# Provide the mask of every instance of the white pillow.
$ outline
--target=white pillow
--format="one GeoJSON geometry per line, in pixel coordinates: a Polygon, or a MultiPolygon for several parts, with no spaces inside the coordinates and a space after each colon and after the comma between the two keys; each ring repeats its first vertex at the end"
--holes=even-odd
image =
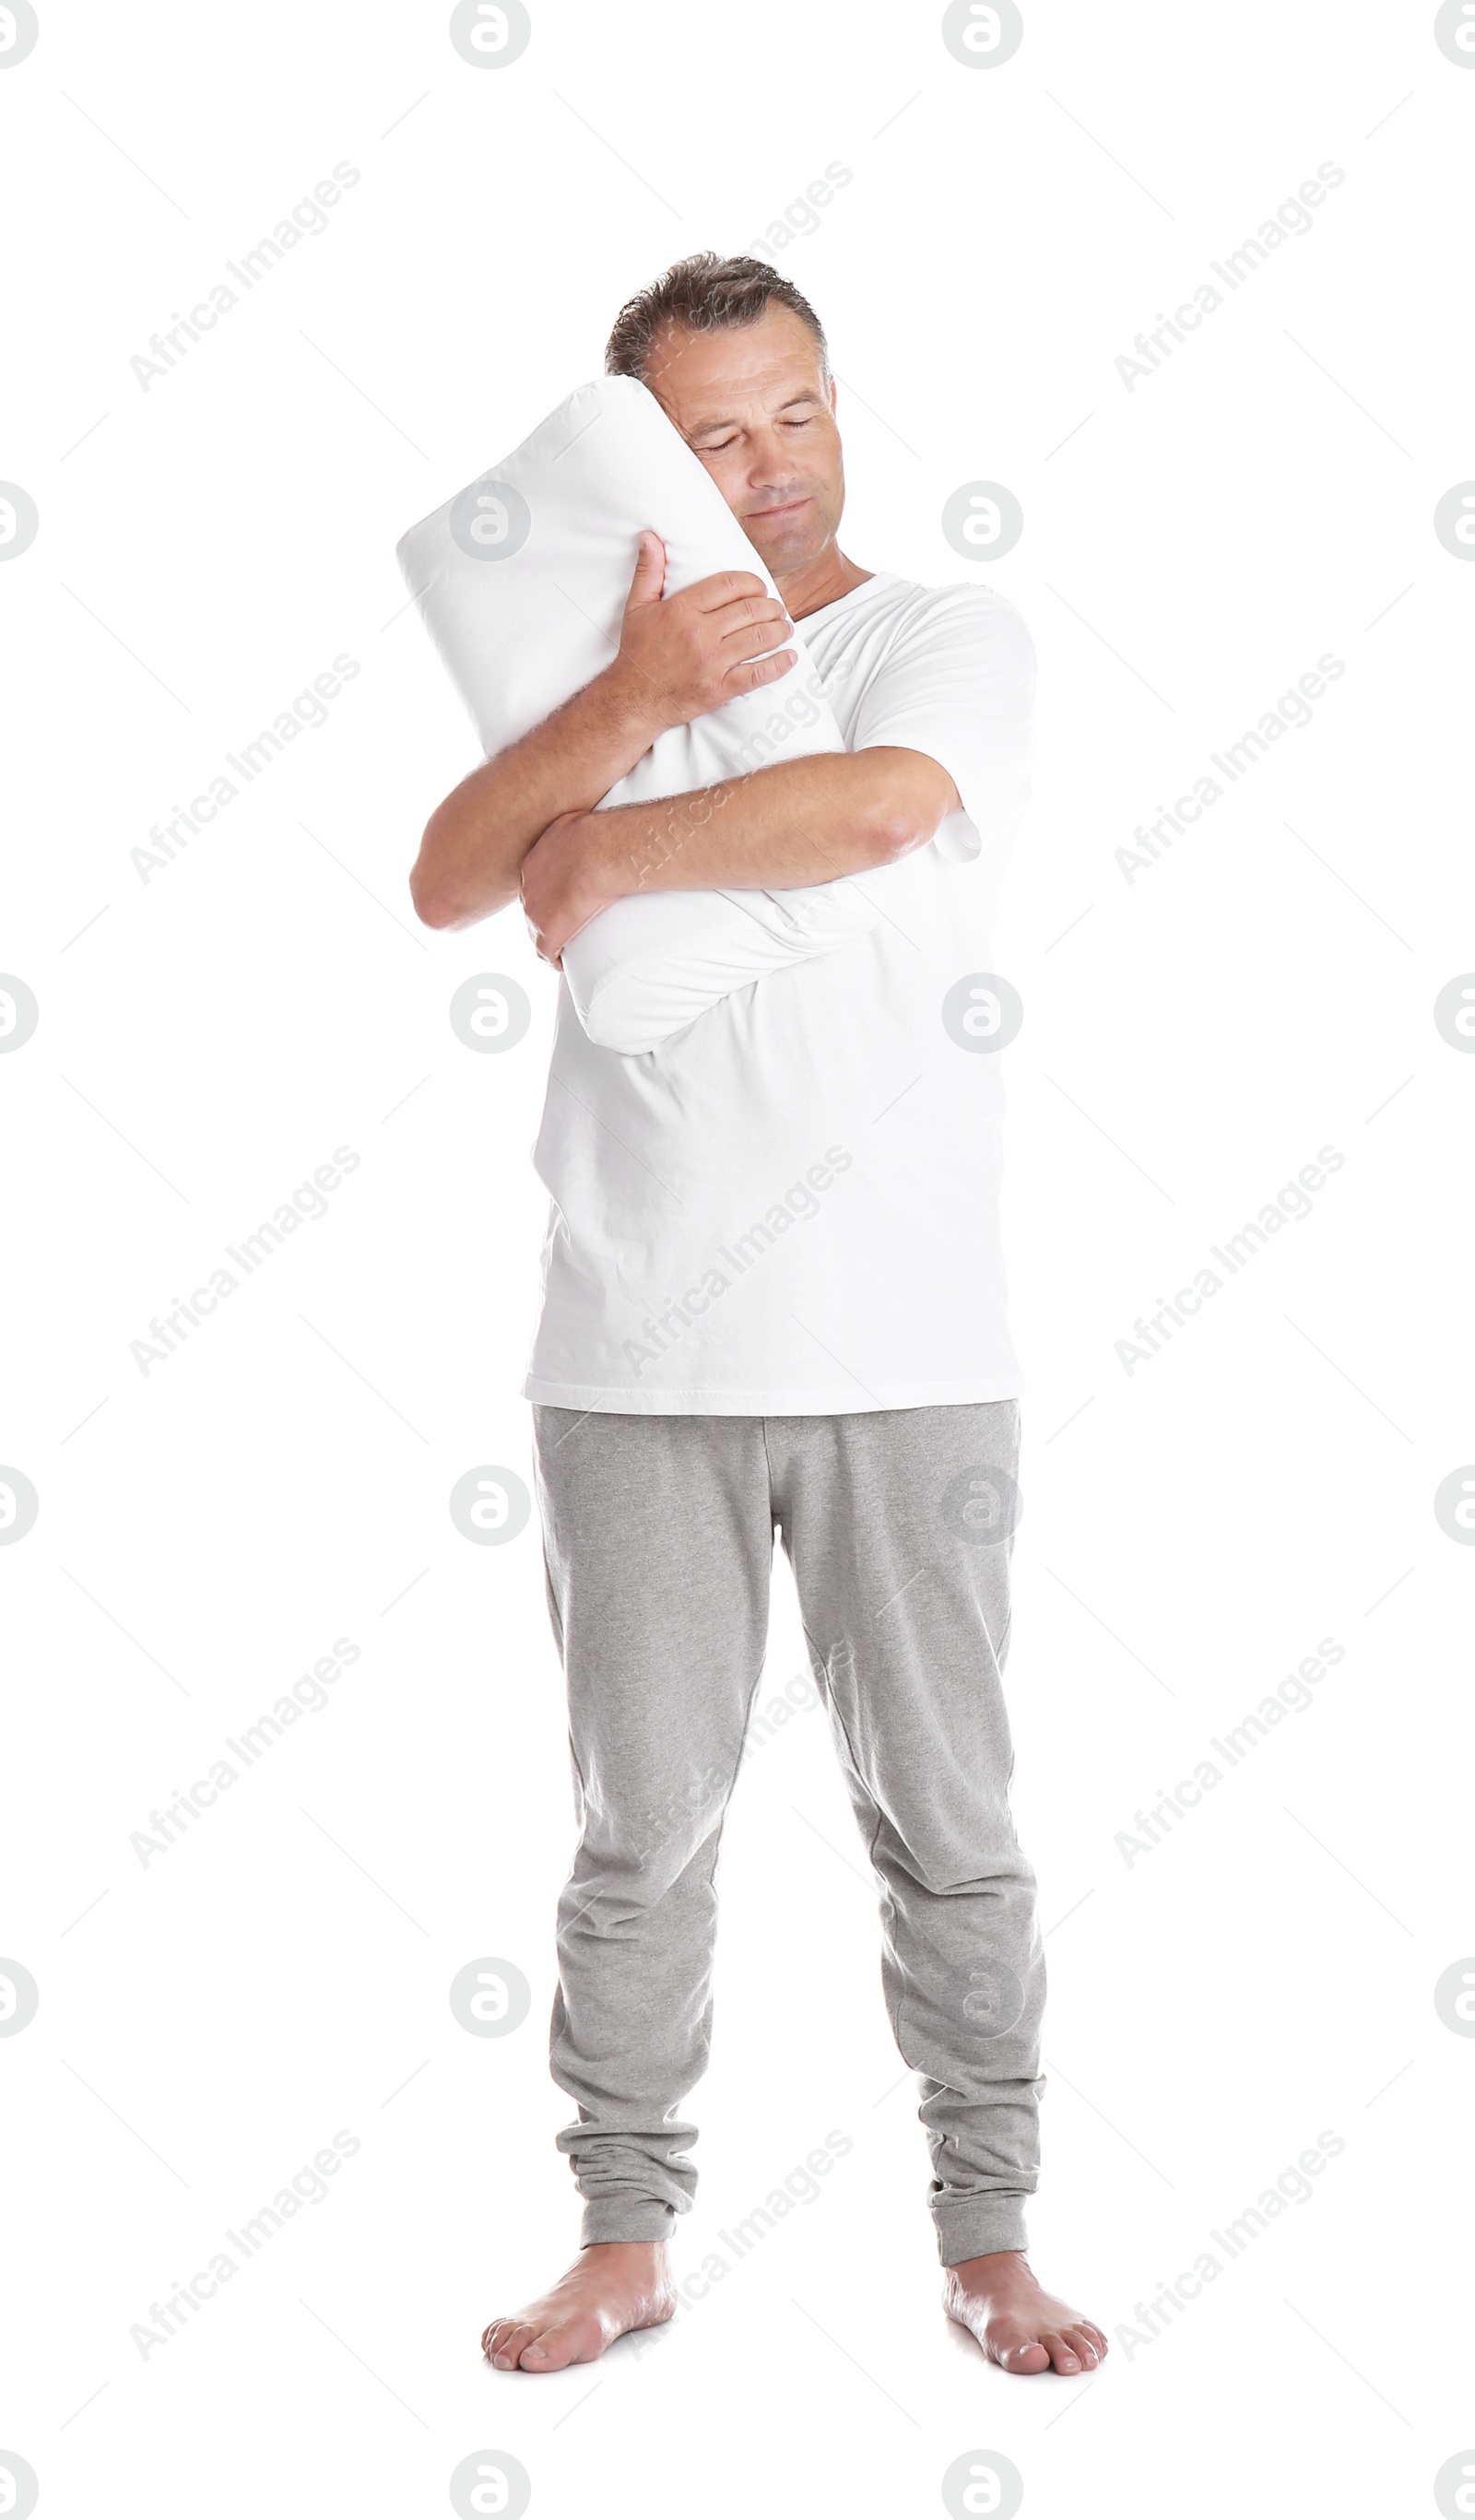
{"type": "MultiPolygon", "coordinates": [[[[747,570],[777,589],[711,478],[642,382],[615,376],[578,387],[517,449],[401,538],[396,555],[431,637],[489,757],[528,731],[612,661],[643,527],[653,527],[666,546],[666,594],[725,568],[747,570]]],[[[651,1050],[733,991],[785,966],[832,950],[875,925],[878,915],[851,878],[787,891],[659,891],[624,897],[589,924],[564,952],[562,971],[581,1024],[595,1043],[632,1055],[651,1050]]],[[[646,801],[711,785],[779,759],[846,749],[800,636],[789,636],[799,660],[782,679],[665,733],[601,802],[604,806],[646,801]]]]}

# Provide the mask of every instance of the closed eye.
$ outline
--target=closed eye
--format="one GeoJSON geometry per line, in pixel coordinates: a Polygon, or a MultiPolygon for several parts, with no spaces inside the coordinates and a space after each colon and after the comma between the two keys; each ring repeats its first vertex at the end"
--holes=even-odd
{"type": "MultiPolygon", "coordinates": [[[[700,454],[724,452],[738,441],[738,432],[734,431],[727,437],[720,440],[693,441],[693,450],[700,454]]],[[[816,415],[809,415],[799,420],[781,419],[780,426],[791,430],[801,430],[813,425],[816,415]]]]}

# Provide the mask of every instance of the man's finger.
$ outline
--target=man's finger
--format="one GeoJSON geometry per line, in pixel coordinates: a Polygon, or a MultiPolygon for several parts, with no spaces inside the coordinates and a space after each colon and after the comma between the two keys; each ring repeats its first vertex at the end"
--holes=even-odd
{"type": "Polygon", "coordinates": [[[659,600],[664,577],[665,552],[659,536],[651,529],[642,529],[637,561],[625,609],[650,605],[659,600]]]}
{"type": "Polygon", "coordinates": [[[794,626],[781,598],[739,598],[729,605],[716,608],[706,617],[715,635],[725,640],[750,626],[772,629],[779,635],[794,626]]]}
{"type": "Polygon", "coordinates": [[[793,635],[793,624],[786,614],[781,612],[777,617],[752,623],[738,624],[721,638],[721,655],[724,662],[738,661],[752,657],[776,647],[783,640],[793,635]]]}
{"type": "Polygon", "coordinates": [[[767,598],[768,590],[763,581],[749,572],[728,570],[694,582],[683,592],[698,610],[710,611],[741,599],[767,598]]]}
{"type": "Polygon", "coordinates": [[[736,666],[726,678],[734,693],[746,692],[777,680],[797,662],[797,651],[785,650],[753,662],[736,666]]]}

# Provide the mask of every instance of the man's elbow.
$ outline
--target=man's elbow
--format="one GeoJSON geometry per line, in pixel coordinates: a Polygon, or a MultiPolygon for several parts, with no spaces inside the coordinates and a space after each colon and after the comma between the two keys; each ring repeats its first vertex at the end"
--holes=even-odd
{"type": "Polygon", "coordinates": [[[904,768],[888,765],[887,773],[872,800],[867,821],[875,865],[896,864],[928,843],[949,812],[957,809],[957,790],[947,772],[924,756],[913,755],[904,768]]]}
{"type": "Polygon", "coordinates": [[[878,801],[871,819],[872,845],[876,866],[894,865],[930,842],[947,809],[933,798],[914,793],[897,793],[878,801]]]}
{"type": "Polygon", "coordinates": [[[419,853],[408,879],[412,905],[420,922],[432,930],[444,930],[469,924],[502,905],[501,899],[486,899],[484,886],[478,894],[448,841],[450,835],[439,827],[437,810],[425,827],[419,853]]]}
{"type": "Polygon", "coordinates": [[[446,929],[456,922],[458,907],[424,844],[410,875],[409,887],[412,905],[420,922],[431,929],[446,929]]]}
{"type": "Polygon", "coordinates": [[[871,831],[872,860],[877,867],[895,864],[909,856],[930,839],[936,827],[935,820],[904,805],[898,804],[878,812],[872,819],[871,831]]]}

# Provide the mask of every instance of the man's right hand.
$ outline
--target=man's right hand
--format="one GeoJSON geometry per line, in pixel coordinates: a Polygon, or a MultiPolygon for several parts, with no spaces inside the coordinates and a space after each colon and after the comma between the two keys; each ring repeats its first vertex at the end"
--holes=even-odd
{"type": "Polygon", "coordinates": [[[695,718],[736,696],[776,681],[797,661],[792,648],[764,654],[794,628],[782,601],[768,595],[758,575],[740,570],[720,571],[664,600],[665,549],[657,533],[645,528],[622,624],[619,652],[607,675],[627,690],[632,706],[650,721],[653,735],[695,718]]]}
{"type": "Polygon", "coordinates": [[[754,572],[730,571],[707,577],[663,602],[665,552],[659,536],[647,528],[623,617],[618,657],[526,735],[472,771],[429,817],[411,878],[412,898],[421,920],[432,927],[465,927],[516,898],[523,860],[556,819],[586,813],[638,763],[659,735],[740,694],[777,681],[796,660],[793,649],[763,655],[793,628],[786,611],[754,572]]]}

